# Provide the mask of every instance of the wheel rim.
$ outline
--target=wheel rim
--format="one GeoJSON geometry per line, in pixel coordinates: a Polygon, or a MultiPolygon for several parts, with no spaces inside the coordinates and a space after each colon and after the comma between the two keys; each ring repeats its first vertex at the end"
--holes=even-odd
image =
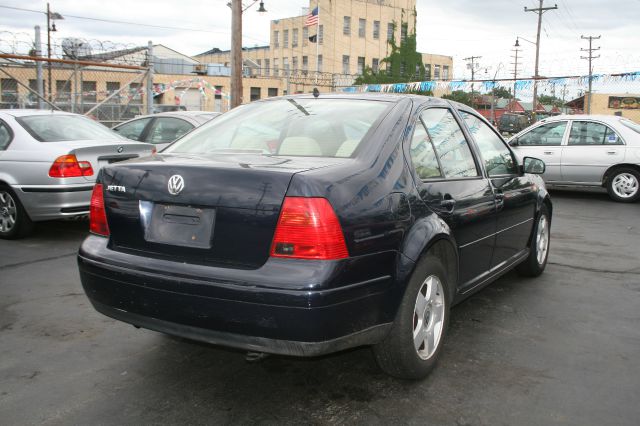
{"type": "Polygon", "coordinates": [[[635,196],[638,192],[639,188],[639,183],[637,177],[631,173],[624,172],[617,175],[613,178],[612,187],[614,193],[619,197],[625,199],[631,198],[635,196]]]}
{"type": "Polygon", "coordinates": [[[15,201],[12,196],[8,192],[4,191],[0,191],[0,232],[6,233],[10,231],[14,228],[16,222],[17,216],[17,210],[15,201]]]}
{"type": "Polygon", "coordinates": [[[549,230],[548,221],[546,216],[542,215],[539,220],[538,224],[537,233],[536,237],[537,259],[539,265],[543,265],[546,259],[547,254],[549,245],[549,230]]]}
{"type": "Polygon", "coordinates": [[[442,336],[445,310],[444,293],[442,284],[438,276],[430,275],[423,283],[417,295],[414,309],[413,320],[413,338],[415,350],[420,358],[424,360],[429,359],[434,353],[442,336]]]}

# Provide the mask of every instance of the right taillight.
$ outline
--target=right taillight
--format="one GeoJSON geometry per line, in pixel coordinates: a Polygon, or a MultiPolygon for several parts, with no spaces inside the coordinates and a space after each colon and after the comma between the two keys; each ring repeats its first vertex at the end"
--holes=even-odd
{"type": "Polygon", "coordinates": [[[95,184],[91,197],[89,214],[90,224],[90,231],[95,234],[103,236],[109,236],[109,229],[106,217],[103,192],[103,184],[95,184]]]}
{"type": "Polygon", "coordinates": [[[49,172],[49,177],[60,178],[78,177],[87,176],[93,176],[93,170],[90,162],[86,161],[78,161],[75,155],[71,154],[69,155],[64,155],[57,157],[53,164],[51,166],[49,172]]]}
{"type": "Polygon", "coordinates": [[[324,198],[286,197],[283,204],[271,248],[271,256],[275,257],[322,260],[334,260],[348,257],[348,252],[340,223],[329,201],[324,198]]]}

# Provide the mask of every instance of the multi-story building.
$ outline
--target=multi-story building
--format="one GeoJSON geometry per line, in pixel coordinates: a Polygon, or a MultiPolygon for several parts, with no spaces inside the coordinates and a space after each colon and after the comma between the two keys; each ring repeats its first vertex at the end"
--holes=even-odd
{"type": "MultiPolygon", "coordinates": [[[[382,59],[388,56],[391,49],[389,41],[393,40],[399,46],[408,35],[416,32],[416,0],[310,0],[309,10],[319,9],[317,25],[305,26],[306,15],[271,21],[270,45],[243,49],[245,65],[249,64],[254,75],[277,77],[286,76],[288,72],[341,74],[351,76],[362,74],[367,65],[377,72],[380,68],[382,59]]],[[[446,80],[451,78],[453,73],[453,57],[433,54],[423,54],[423,61],[432,78],[446,80]]],[[[193,57],[202,63],[217,63],[226,64],[230,62],[230,52],[213,49],[193,57]]]]}

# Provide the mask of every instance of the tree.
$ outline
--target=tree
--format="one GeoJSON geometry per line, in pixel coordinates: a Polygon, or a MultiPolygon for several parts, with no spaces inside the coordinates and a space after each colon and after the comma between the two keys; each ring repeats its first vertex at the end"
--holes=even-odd
{"type": "Polygon", "coordinates": [[[471,93],[465,92],[461,90],[456,90],[448,94],[442,96],[443,99],[446,99],[461,103],[472,107],[472,100],[471,93]]]}
{"type": "Polygon", "coordinates": [[[511,99],[512,95],[511,91],[510,90],[503,87],[496,87],[492,90],[491,94],[497,98],[510,99],[511,99]]]}
{"type": "Polygon", "coordinates": [[[553,105],[558,107],[562,107],[564,104],[562,100],[562,99],[549,95],[538,95],[538,100],[541,104],[546,105],[553,105]]]}
{"type": "Polygon", "coordinates": [[[422,55],[416,50],[417,44],[415,30],[412,34],[408,34],[403,42],[398,47],[393,39],[388,42],[391,47],[391,52],[388,57],[381,60],[381,68],[376,72],[370,67],[365,67],[363,74],[356,79],[355,85],[370,84],[384,84],[422,81],[429,80],[431,76],[427,73],[422,60],[422,55]],[[383,64],[386,69],[382,69],[383,64]]]}

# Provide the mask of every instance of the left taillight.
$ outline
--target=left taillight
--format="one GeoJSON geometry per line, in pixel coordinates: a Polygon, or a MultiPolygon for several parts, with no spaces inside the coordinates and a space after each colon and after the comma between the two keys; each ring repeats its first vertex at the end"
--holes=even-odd
{"type": "Polygon", "coordinates": [[[75,155],[72,154],[68,155],[63,155],[58,157],[51,166],[49,172],[49,177],[60,178],[91,176],[93,175],[93,170],[90,162],[86,161],[78,161],[75,155]]]}
{"type": "Polygon", "coordinates": [[[91,197],[89,214],[90,222],[90,231],[95,234],[103,236],[109,236],[109,229],[106,217],[103,192],[103,184],[95,184],[91,197]]]}

